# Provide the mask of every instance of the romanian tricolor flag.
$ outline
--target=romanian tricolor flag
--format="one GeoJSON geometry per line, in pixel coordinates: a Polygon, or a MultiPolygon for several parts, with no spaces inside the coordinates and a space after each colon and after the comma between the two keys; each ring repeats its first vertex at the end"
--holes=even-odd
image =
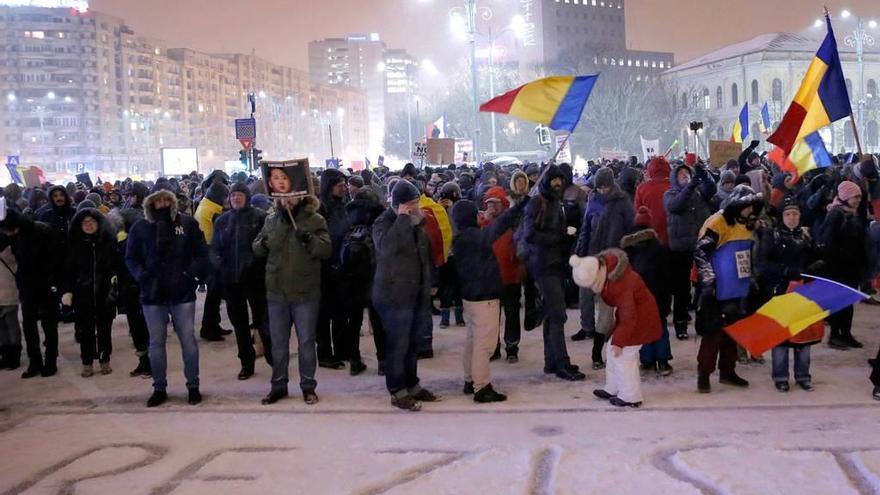
{"type": "Polygon", "coordinates": [[[771,130],[771,121],[769,111],[768,103],[766,101],[762,107],[761,112],[761,118],[762,131],[765,135],[770,134],[771,130]]]}
{"type": "Polygon", "coordinates": [[[794,181],[796,181],[808,171],[817,168],[821,168],[831,166],[832,160],[818,131],[808,135],[803,139],[796,142],[791,152],[787,155],[779,147],[775,147],[767,156],[768,159],[774,162],[783,170],[792,174],[794,181]]]}
{"type": "Polygon", "coordinates": [[[588,76],[557,76],[544,78],[531,82],[497,97],[481,105],[479,111],[507,114],[529,121],[542,124],[554,130],[565,130],[572,134],[579,121],[583,110],[599,75],[588,76]]]}
{"type": "Polygon", "coordinates": [[[725,328],[726,332],[740,345],[745,348],[753,355],[760,355],[796,335],[811,325],[826,318],[832,314],[869,297],[845,285],[826,279],[812,277],[814,281],[798,287],[786,294],[774,297],[754,314],[725,328]]]}
{"type": "Polygon", "coordinates": [[[826,11],[827,34],[815,57],[811,63],[800,87],[777,129],[767,140],[779,147],[786,155],[790,155],[798,142],[823,127],[851,115],[852,111],[830,18],[826,11]]]}
{"type": "Polygon", "coordinates": [[[748,135],[749,131],[748,103],[745,103],[740,113],[738,119],[734,124],[730,142],[738,143],[742,143],[748,135]]]}

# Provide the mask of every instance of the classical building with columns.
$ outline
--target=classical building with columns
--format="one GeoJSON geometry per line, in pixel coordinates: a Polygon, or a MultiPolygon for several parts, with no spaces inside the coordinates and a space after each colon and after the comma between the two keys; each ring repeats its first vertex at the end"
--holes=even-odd
{"type": "MultiPolygon", "coordinates": [[[[762,132],[761,108],[767,101],[772,128],[777,126],[798,88],[824,36],[824,28],[817,28],[815,32],[793,33],[769,33],[716,50],[665,71],[664,76],[675,90],[676,106],[689,121],[681,123],[682,142],[694,144],[693,133],[688,134],[688,123],[693,120],[702,121],[705,127],[700,133],[700,146],[703,150],[708,139],[729,139],[734,125],[744,104],[748,103],[750,130],[746,142],[753,139],[766,140],[767,134],[762,132]]],[[[880,83],[880,39],[875,43],[866,43],[861,67],[851,38],[853,26],[836,22],[835,32],[843,68],[863,151],[880,152],[880,136],[877,131],[880,120],[880,95],[877,88],[880,83]]],[[[852,125],[848,118],[821,132],[826,145],[835,152],[855,150],[856,146],[852,125]]],[[[873,41],[871,34],[876,29],[868,31],[868,37],[873,41]]]]}

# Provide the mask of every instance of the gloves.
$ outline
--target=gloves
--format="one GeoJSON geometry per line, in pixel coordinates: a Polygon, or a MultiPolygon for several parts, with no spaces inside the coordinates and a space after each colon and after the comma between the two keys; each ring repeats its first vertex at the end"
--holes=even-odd
{"type": "Polygon", "coordinates": [[[760,141],[758,140],[752,140],[749,147],[750,149],[754,149],[758,147],[760,145],[760,141]]]}
{"type": "Polygon", "coordinates": [[[68,292],[68,293],[63,294],[61,298],[61,302],[63,306],[72,306],[73,294],[68,292]]]}
{"type": "Polygon", "coordinates": [[[576,235],[577,231],[576,227],[570,226],[568,227],[567,228],[567,233],[569,236],[573,236],[576,235]]]}
{"type": "Polygon", "coordinates": [[[302,244],[306,244],[310,241],[312,237],[312,233],[310,232],[297,229],[295,232],[296,239],[297,238],[302,244]]]}

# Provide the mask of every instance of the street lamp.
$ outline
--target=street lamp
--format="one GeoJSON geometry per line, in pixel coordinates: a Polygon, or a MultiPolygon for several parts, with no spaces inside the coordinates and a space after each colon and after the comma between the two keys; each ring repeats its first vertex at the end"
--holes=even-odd
{"type": "MultiPolygon", "coordinates": [[[[844,40],[845,45],[855,48],[857,57],[857,66],[859,82],[857,106],[857,118],[861,128],[861,135],[865,137],[867,128],[864,119],[865,96],[864,77],[864,51],[866,46],[869,47],[875,45],[875,38],[866,30],[866,26],[861,17],[856,17],[857,22],[856,27],[844,40]]],[[[867,24],[867,28],[876,28],[877,22],[871,19],[867,24]]],[[[852,15],[848,10],[844,10],[841,14],[842,18],[847,18],[852,15]]]]}
{"type": "Polygon", "coordinates": [[[464,0],[463,8],[454,8],[450,14],[454,23],[452,28],[458,32],[464,26],[470,48],[470,62],[471,68],[474,128],[473,132],[474,150],[474,158],[476,162],[480,163],[480,142],[479,111],[476,51],[476,26],[477,16],[488,22],[492,17],[493,13],[490,8],[483,6],[478,6],[476,0],[464,0]],[[464,24],[460,21],[464,19],[464,24]]]}

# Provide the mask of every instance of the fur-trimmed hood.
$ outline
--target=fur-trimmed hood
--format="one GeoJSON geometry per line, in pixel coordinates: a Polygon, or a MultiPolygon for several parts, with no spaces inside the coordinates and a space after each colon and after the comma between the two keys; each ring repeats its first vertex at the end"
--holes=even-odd
{"type": "Polygon", "coordinates": [[[176,196],[173,192],[165,190],[158,190],[145,198],[143,203],[144,215],[146,220],[151,223],[155,223],[155,202],[160,198],[165,198],[171,200],[171,218],[173,222],[176,218],[178,213],[178,201],[176,196]]]}
{"type": "Polygon", "coordinates": [[[632,247],[651,240],[659,240],[656,230],[650,228],[646,228],[624,236],[621,240],[620,245],[621,249],[632,247]]]}
{"type": "Polygon", "coordinates": [[[611,248],[598,253],[596,256],[602,260],[605,264],[607,272],[607,281],[612,282],[616,281],[622,277],[629,265],[629,260],[627,255],[623,250],[615,248],[611,248]]]}

